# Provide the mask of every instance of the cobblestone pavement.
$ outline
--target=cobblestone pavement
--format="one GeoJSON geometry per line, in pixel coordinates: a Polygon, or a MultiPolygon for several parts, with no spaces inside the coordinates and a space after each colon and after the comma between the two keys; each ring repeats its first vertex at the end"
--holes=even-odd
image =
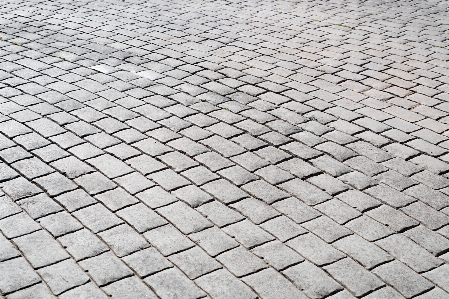
{"type": "Polygon", "coordinates": [[[2,0],[0,7],[0,298],[29,298],[94,299],[99,298],[222,299],[285,298],[448,299],[449,292],[449,1],[387,1],[167,0],[81,1],[2,0]]]}

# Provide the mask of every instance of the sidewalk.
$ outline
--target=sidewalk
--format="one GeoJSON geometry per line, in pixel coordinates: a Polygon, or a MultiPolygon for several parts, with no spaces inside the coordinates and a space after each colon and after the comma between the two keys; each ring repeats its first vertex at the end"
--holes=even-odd
{"type": "Polygon", "coordinates": [[[449,46],[449,1],[287,1],[187,0],[183,1],[103,0],[4,0],[0,6],[0,246],[0,297],[6,299],[94,299],[98,298],[223,299],[401,299],[449,299],[449,46]]]}

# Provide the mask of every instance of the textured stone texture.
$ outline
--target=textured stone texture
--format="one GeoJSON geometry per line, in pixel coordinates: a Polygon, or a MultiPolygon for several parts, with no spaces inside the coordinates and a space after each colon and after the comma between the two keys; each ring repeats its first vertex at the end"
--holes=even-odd
{"type": "Polygon", "coordinates": [[[2,1],[0,28],[0,294],[2,298],[241,298],[245,299],[296,298],[389,298],[448,298],[449,226],[449,41],[448,1],[355,1],[317,0],[143,1],[98,0],[68,1],[2,1]]]}

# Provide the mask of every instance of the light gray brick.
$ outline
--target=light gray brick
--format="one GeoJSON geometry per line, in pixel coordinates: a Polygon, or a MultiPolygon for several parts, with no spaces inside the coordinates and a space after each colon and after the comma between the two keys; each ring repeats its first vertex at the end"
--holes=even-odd
{"type": "Polygon", "coordinates": [[[251,248],[264,243],[270,241],[275,238],[260,228],[256,225],[246,220],[240,222],[226,226],[223,230],[228,234],[235,238],[239,242],[247,248],[251,248]]]}
{"type": "Polygon", "coordinates": [[[433,284],[400,262],[398,261],[392,261],[392,262],[382,265],[373,270],[373,273],[377,275],[387,283],[392,286],[397,290],[403,295],[408,298],[412,297],[432,288],[433,284]]]}
{"type": "Polygon", "coordinates": [[[154,289],[156,294],[162,298],[174,298],[178,297],[189,299],[193,299],[201,297],[206,294],[200,289],[180,271],[175,268],[171,268],[160,272],[159,272],[144,279],[144,281],[148,284],[154,289]]]}
{"type": "Polygon", "coordinates": [[[187,249],[194,246],[194,244],[175,228],[169,224],[149,231],[144,234],[145,238],[154,246],[165,256],[187,249]]]}
{"type": "Polygon", "coordinates": [[[2,279],[0,279],[0,289],[4,295],[21,289],[32,285],[41,281],[40,277],[33,271],[32,267],[28,264],[24,258],[21,257],[1,262],[0,265],[0,273],[8,273],[8,275],[2,275],[2,279]]]}
{"type": "Polygon", "coordinates": [[[169,260],[179,267],[190,279],[194,279],[205,274],[221,268],[220,264],[209,256],[202,250],[197,247],[192,248],[187,250],[170,256],[169,260]]]}
{"type": "Polygon", "coordinates": [[[344,285],[357,297],[362,296],[384,285],[382,281],[374,275],[352,260],[347,258],[346,258],[324,267],[325,270],[344,285]]]}
{"type": "Polygon", "coordinates": [[[89,278],[84,272],[73,260],[69,259],[37,270],[45,282],[49,285],[50,289],[57,295],[72,288],[83,284],[87,282],[89,278]]]}
{"type": "Polygon", "coordinates": [[[52,236],[45,231],[41,230],[18,238],[17,237],[14,241],[23,255],[24,255],[34,268],[39,268],[69,258],[69,256],[63,249],[60,245],[52,236]]]}
{"type": "Polygon", "coordinates": [[[159,208],[157,211],[175,225],[179,230],[185,234],[189,234],[193,232],[197,232],[205,229],[212,226],[212,223],[195,210],[184,203],[179,201],[164,207],[159,208]]]}
{"type": "Polygon", "coordinates": [[[376,244],[407,265],[417,272],[422,272],[427,271],[436,267],[442,264],[443,262],[437,258],[433,256],[423,248],[418,245],[412,241],[408,238],[402,235],[395,234],[384,239],[377,241],[376,244]]]}
{"type": "Polygon", "coordinates": [[[302,290],[311,298],[323,298],[343,289],[341,286],[330,277],[321,269],[308,261],[305,261],[297,265],[289,268],[283,272],[290,280],[302,290]]]}
{"type": "Polygon", "coordinates": [[[246,285],[240,281],[227,271],[223,269],[224,270],[219,270],[198,278],[195,282],[202,288],[212,296],[212,298],[223,299],[229,298],[242,299],[256,299],[257,295],[246,285]]]}
{"type": "Polygon", "coordinates": [[[127,256],[123,257],[123,261],[131,268],[141,277],[145,277],[152,274],[156,273],[168,268],[173,267],[173,265],[158,252],[154,247],[151,247],[146,249],[138,251],[134,253],[127,256]]]}
{"type": "Polygon", "coordinates": [[[294,298],[303,299],[307,298],[304,294],[297,289],[293,284],[280,274],[272,269],[267,269],[248,276],[242,279],[264,298],[271,299],[281,299],[294,298]]]}
{"type": "Polygon", "coordinates": [[[343,253],[335,249],[330,245],[320,239],[314,235],[310,233],[299,236],[286,242],[287,245],[309,260],[318,265],[322,265],[337,261],[345,256],[343,253]]]}
{"type": "Polygon", "coordinates": [[[155,299],[157,298],[153,291],[146,286],[143,282],[139,280],[135,277],[129,277],[131,278],[126,278],[113,283],[104,287],[105,292],[109,294],[112,297],[117,297],[127,299],[136,298],[155,299]]]}
{"type": "Polygon", "coordinates": [[[107,252],[100,255],[79,262],[80,266],[85,269],[98,285],[102,286],[128,276],[130,276],[134,273],[119,259],[110,252],[107,252]]]}

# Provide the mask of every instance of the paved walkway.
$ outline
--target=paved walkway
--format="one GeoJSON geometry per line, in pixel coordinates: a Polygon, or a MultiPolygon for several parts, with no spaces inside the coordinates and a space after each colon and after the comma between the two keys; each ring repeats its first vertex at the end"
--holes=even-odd
{"type": "Polygon", "coordinates": [[[449,298],[449,34],[449,3],[445,1],[395,1],[159,0],[60,0],[3,0],[0,5],[0,298],[14,299],[35,298],[88,299],[104,298],[217,299],[302,299],[309,298],[350,299],[449,298]]]}

